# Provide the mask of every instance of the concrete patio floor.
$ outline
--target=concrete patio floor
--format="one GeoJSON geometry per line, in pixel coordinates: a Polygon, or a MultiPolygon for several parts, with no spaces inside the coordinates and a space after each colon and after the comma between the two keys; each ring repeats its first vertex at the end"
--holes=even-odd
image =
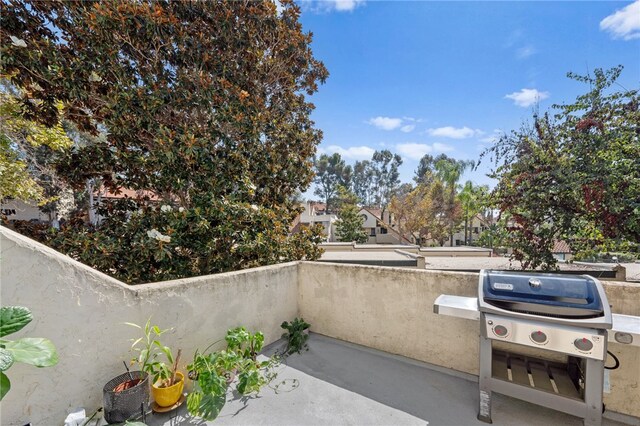
{"type": "MultiPolygon", "coordinates": [[[[215,424],[254,425],[486,425],[476,420],[478,397],[476,377],[311,333],[308,351],[288,357],[285,364],[280,367],[277,378],[257,396],[246,398],[229,395],[225,406],[215,424]]],[[[494,425],[582,425],[582,419],[494,393],[492,416],[494,425]]],[[[147,419],[147,425],[154,426],[213,424],[189,416],[184,405],[173,413],[151,415],[147,419]]],[[[283,342],[277,342],[264,351],[268,355],[282,349],[283,342]]],[[[605,418],[604,425],[611,426],[623,424],[605,418]]]]}

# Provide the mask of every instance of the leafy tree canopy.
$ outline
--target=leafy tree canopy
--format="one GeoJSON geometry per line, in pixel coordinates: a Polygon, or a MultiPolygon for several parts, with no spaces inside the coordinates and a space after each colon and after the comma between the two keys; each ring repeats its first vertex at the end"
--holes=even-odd
{"type": "Polygon", "coordinates": [[[443,183],[438,178],[424,180],[409,192],[399,193],[392,198],[389,209],[394,215],[398,223],[399,231],[402,235],[412,235],[420,245],[427,245],[432,240],[443,246],[447,238],[447,209],[446,193],[443,183]]]}
{"type": "Polygon", "coordinates": [[[311,160],[322,135],[309,117],[314,107],[304,96],[313,94],[328,75],[324,65],[312,56],[310,33],[303,33],[299,19],[300,9],[291,1],[283,0],[280,13],[272,1],[221,1],[193,2],[147,1],[128,2],[46,2],[31,0],[2,2],[0,21],[3,42],[0,66],[13,85],[24,88],[20,102],[25,118],[52,128],[60,121],[59,103],[64,105],[65,116],[83,132],[107,134],[99,143],[75,147],[58,166],[59,175],[76,188],[85,188],[87,180],[99,178],[104,186],[116,192],[121,187],[151,191],[167,206],[182,207],[187,213],[173,217],[153,213],[148,201],[130,200],[127,209],[140,208],[147,218],[125,222],[122,208],[107,206],[102,213],[106,219],[98,229],[77,229],[56,243],[71,252],[94,251],[95,257],[83,261],[133,282],[221,271],[316,255],[298,237],[287,237],[288,226],[297,212],[292,195],[307,188],[312,179],[311,160]],[[112,248],[118,246],[139,248],[138,271],[119,274],[123,267],[112,248]],[[158,262],[161,256],[174,259],[151,268],[143,262],[158,262]],[[172,239],[165,242],[147,234],[154,230],[172,239]],[[176,259],[182,259],[189,264],[176,264],[176,259]],[[205,239],[196,242],[190,235],[205,239]]]}
{"type": "Polygon", "coordinates": [[[435,171],[435,167],[437,163],[443,160],[447,160],[450,158],[445,154],[440,154],[435,157],[429,154],[425,154],[420,160],[417,168],[415,171],[414,182],[419,183],[426,179],[428,181],[433,179],[435,171]]]}
{"type": "Polygon", "coordinates": [[[315,174],[314,181],[316,184],[314,194],[324,198],[327,212],[333,212],[334,208],[333,204],[338,193],[339,187],[350,188],[352,171],[351,166],[347,165],[338,152],[331,155],[323,154],[314,160],[314,168],[315,174]]]}
{"type": "Polygon", "coordinates": [[[462,187],[460,192],[458,194],[458,198],[461,204],[463,219],[464,217],[464,244],[467,245],[472,242],[471,228],[473,221],[477,214],[485,210],[486,204],[489,201],[487,196],[489,189],[487,185],[474,185],[472,181],[467,181],[462,187]]]}
{"type": "Polygon", "coordinates": [[[575,251],[598,249],[605,252],[619,246],[638,248],[640,237],[640,102],[637,89],[612,91],[614,85],[622,70],[621,66],[608,70],[596,69],[592,75],[584,76],[568,73],[569,78],[589,85],[590,90],[571,104],[555,105],[556,114],[533,115],[533,126],[524,125],[522,129],[503,136],[485,155],[491,155],[498,166],[492,176],[500,180],[492,194],[496,207],[510,216],[510,237],[515,259],[521,261],[524,268],[554,268],[556,264],[551,252],[555,239],[565,239],[575,251]]]}
{"type": "Polygon", "coordinates": [[[400,185],[399,172],[399,168],[402,164],[402,159],[399,155],[395,154],[388,150],[375,151],[372,157],[371,165],[373,172],[373,183],[375,190],[374,197],[374,201],[384,212],[391,199],[400,185]]]}
{"type": "Polygon", "coordinates": [[[364,243],[368,241],[368,237],[367,233],[362,226],[364,221],[363,217],[359,213],[359,208],[354,204],[347,204],[342,207],[339,214],[339,218],[336,224],[336,232],[338,241],[364,243]]]}
{"type": "Polygon", "coordinates": [[[371,204],[373,191],[373,186],[374,172],[372,168],[370,160],[363,160],[361,161],[356,161],[353,168],[352,183],[353,192],[355,193],[360,203],[367,206],[371,204]]]}
{"type": "MultiPolygon", "coordinates": [[[[55,174],[51,167],[43,161],[39,161],[44,155],[69,149],[73,143],[59,122],[50,127],[24,118],[18,100],[8,87],[4,87],[0,93],[0,200],[10,198],[31,202],[44,203],[50,200],[50,194],[47,190],[55,174]]],[[[59,102],[56,106],[62,116],[63,106],[59,102]]]]}

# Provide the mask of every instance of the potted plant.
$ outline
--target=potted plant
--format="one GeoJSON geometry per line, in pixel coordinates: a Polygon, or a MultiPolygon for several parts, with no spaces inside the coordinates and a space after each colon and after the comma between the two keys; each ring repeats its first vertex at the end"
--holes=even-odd
{"type": "Polygon", "coordinates": [[[287,340],[287,346],[285,350],[286,355],[290,355],[296,352],[301,353],[302,349],[308,349],[307,341],[309,337],[309,333],[310,323],[305,322],[303,318],[295,318],[291,323],[284,321],[280,326],[287,331],[281,337],[287,340]]]}
{"type": "Polygon", "coordinates": [[[0,308],[0,398],[1,401],[10,389],[10,383],[9,379],[4,372],[8,370],[15,362],[19,362],[32,365],[38,367],[49,367],[58,363],[58,355],[55,347],[50,340],[43,338],[22,338],[14,341],[5,339],[4,337],[18,331],[28,324],[33,319],[32,314],[28,308],[20,306],[7,306],[0,308]]]}
{"type": "Polygon", "coordinates": [[[159,338],[170,329],[161,330],[157,325],[152,326],[149,319],[144,328],[138,325],[129,323],[127,324],[144,331],[144,335],[133,341],[132,349],[138,352],[138,356],[131,361],[139,364],[142,371],[151,377],[151,390],[155,403],[160,407],[170,407],[176,404],[182,396],[184,385],[184,375],[177,370],[181,354],[180,348],[174,357],[171,349],[160,342],[159,338]],[[160,359],[164,356],[166,363],[160,359]]]}
{"type": "Polygon", "coordinates": [[[210,421],[216,418],[226,403],[227,390],[233,381],[237,379],[236,390],[241,394],[246,395],[260,390],[262,386],[270,382],[277,375],[271,371],[278,362],[277,357],[261,362],[257,361],[257,355],[263,347],[264,337],[262,332],[250,333],[243,326],[228,330],[225,339],[227,344],[226,349],[209,353],[209,349],[219,341],[213,343],[202,352],[196,351],[193,361],[187,368],[189,372],[189,378],[194,381],[194,390],[187,396],[187,406],[190,414],[210,421]]]}
{"type": "MultiPolygon", "coordinates": [[[[109,381],[103,388],[103,398],[105,414],[105,420],[109,423],[117,423],[140,417],[144,418],[149,408],[150,380],[154,385],[159,381],[172,377],[177,365],[173,358],[170,349],[160,343],[159,337],[168,330],[160,330],[158,326],[152,326],[150,318],[144,327],[130,323],[125,323],[144,331],[143,337],[132,339],[132,349],[139,354],[131,361],[141,366],[139,371],[128,371],[126,364],[127,372],[120,375],[109,381]],[[162,354],[166,355],[173,368],[171,369],[157,359],[162,354]]],[[[178,400],[182,392],[183,376],[176,372],[174,380],[177,385],[178,400]]]]}

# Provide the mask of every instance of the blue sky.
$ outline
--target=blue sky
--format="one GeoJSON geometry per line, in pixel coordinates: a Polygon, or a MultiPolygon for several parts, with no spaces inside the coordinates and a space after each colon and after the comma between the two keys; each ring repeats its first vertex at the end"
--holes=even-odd
{"type": "MultiPolygon", "coordinates": [[[[405,183],[411,180],[419,158],[425,153],[445,153],[456,158],[475,160],[484,147],[490,146],[496,131],[506,131],[519,128],[522,122],[530,118],[538,99],[540,111],[545,111],[555,103],[570,102],[589,88],[566,78],[568,70],[583,74],[598,67],[607,68],[620,64],[626,66],[619,82],[626,88],[640,88],[640,0],[634,2],[461,2],[336,0],[332,1],[301,1],[303,29],[314,33],[313,49],[315,56],[324,62],[330,73],[329,79],[311,99],[317,105],[312,117],[325,135],[318,152],[339,152],[349,162],[370,158],[374,149],[388,149],[403,156],[401,178],[405,183]]],[[[462,177],[478,183],[494,185],[486,175],[488,164],[462,177]]]]}

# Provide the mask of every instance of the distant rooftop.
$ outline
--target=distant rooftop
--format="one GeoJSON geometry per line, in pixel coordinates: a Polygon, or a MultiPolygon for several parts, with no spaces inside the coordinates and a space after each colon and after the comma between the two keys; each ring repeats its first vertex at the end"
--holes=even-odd
{"type": "Polygon", "coordinates": [[[397,250],[391,250],[389,251],[325,251],[320,260],[324,262],[357,264],[368,265],[406,267],[417,267],[416,255],[412,256],[408,254],[398,252],[397,250]]]}
{"type": "Polygon", "coordinates": [[[455,246],[453,247],[421,247],[420,250],[421,253],[436,252],[489,252],[493,251],[489,248],[470,246],[455,246]]]}

